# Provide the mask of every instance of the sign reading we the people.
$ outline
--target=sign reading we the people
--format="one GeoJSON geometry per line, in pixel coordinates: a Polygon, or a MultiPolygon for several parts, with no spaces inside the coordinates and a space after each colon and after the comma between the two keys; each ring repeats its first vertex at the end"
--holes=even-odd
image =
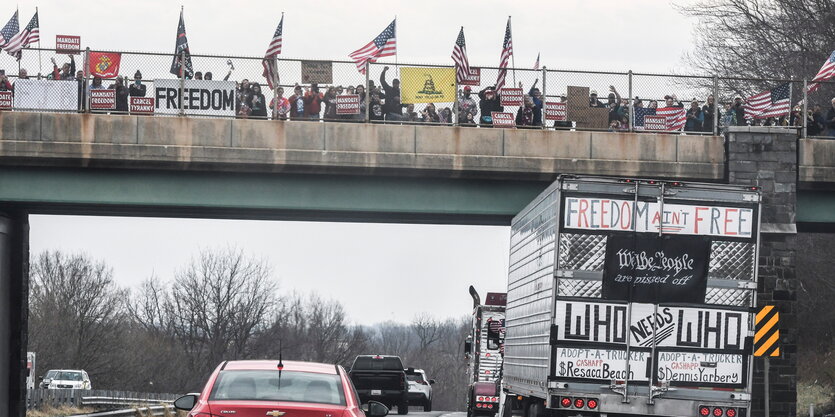
{"type": "Polygon", "coordinates": [[[153,83],[154,87],[155,114],[179,114],[181,104],[184,113],[192,115],[223,116],[235,116],[235,82],[231,81],[197,80],[184,80],[183,97],[180,97],[180,79],[155,79],[153,83]]]}
{"type": "Polygon", "coordinates": [[[406,67],[401,67],[400,71],[401,87],[401,103],[451,103],[456,101],[456,90],[455,92],[456,75],[455,68],[406,67]]]}
{"type": "Polygon", "coordinates": [[[360,96],[356,94],[346,94],[337,96],[335,100],[336,108],[336,112],[338,115],[353,114],[360,114],[360,96]]]}
{"type": "Polygon", "coordinates": [[[312,83],[323,84],[333,84],[333,77],[332,62],[328,61],[301,61],[301,76],[302,82],[308,84],[312,83]]]}

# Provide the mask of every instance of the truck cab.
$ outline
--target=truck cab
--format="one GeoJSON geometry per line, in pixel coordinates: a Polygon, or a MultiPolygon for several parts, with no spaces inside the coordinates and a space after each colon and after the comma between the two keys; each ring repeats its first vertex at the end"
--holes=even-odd
{"type": "Polygon", "coordinates": [[[465,342],[465,356],[468,361],[468,382],[467,411],[469,417],[478,415],[487,416],[493,416],[499,411],[501,394],[501,379],[504,354],[506,293],[487,293],[485,303],[481,304],[480,298],[472,285],[469,291],[473,300],[473,309],[470,334],[465,342]]]}

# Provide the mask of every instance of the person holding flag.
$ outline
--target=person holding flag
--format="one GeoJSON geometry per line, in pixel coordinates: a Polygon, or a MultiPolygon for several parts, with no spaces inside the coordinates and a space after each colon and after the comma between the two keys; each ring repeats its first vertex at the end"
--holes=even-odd
{"type": "Polygon", "coordinates": [[[185,77],[187,80],[193,78],[194,74],[192,62],[186,34],[183,13],[183,9],[182,6],[179,21],[175,45],[175,49],[170,70],[171,73],[179,77],[185,77]]]}

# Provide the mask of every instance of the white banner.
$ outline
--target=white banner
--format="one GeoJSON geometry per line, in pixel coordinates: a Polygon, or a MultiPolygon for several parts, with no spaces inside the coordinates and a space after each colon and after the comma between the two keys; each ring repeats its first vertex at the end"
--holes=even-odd
{"type": "Polygon", "coordinates": [[[693,352],[658,352],[658,361],[656,374],[658,380],[683,383],[706,384],[742,384],[745,380],[746,375],[744,375],[746,356],[740,354],[693,352]]]}
{"type": "Polygon", "coordinates": [[[631,346],[647,348],[652,346],[653,325],[655,329],[656,346],[664,348],[691,348],[725,350],[741,350],[749,330],[749,313],[740,311],[718,309],[703,307],[673,307],[659,306],[656,314],[653,304],[632,303],[631,323],[627,326],[627,304],[559,300],[556,304],[555,324],[559,327],[558,340],[565,341],[625,344],[629,332],[631,346]]]}
{"type": "Polygon", "coordinates": [[[647,381],[646,371],[650,352],[630,351],[630,367],[629,374],[626,373],[626,350],[609,349],[557,347],[556,352],[556,373],[557,377],[588,379],[597,379],[609,381],[614,380],[647,381]]]}
{"type": "MultiPolygon", "coordinates": [[[[191,115],[226,116],[235,116],[235,82],[229,81],[199,80],[185,80],[182,104],[185,113],[191,115]]],[[[176,79],[154,79],[155,114],[176,114],[180,112],[179,104],[180,80],[176,79]]]]}
{"type": "Polygon", "coordinates": [[[633,201],[599,198],[569,197],[565,199],[564,228],[591,230],[631,231],[634,226],[636,231],[657,233],[660,227],[665,234],[675,234],[748,238],[752,237],[753,223],[753,209],[744,207],[721,207],[665,203],[661,212],[659,203],[638,201],[636,206],[633,201]]]}
{"type": "Polygon", "coordinates": [[[14,85],[14,108],[20,110],[45,110],[68,111],[77,111],[79,107],[78,96],[78,84],[75,80],[71,81],[52,80],[18,79],[14,85]]]}

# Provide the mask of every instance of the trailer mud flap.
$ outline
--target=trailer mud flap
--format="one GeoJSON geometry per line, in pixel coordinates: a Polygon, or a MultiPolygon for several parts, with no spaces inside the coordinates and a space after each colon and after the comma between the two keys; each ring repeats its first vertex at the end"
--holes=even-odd
{"type": "Polygon", "coordinates": [[[559,326],[552,324],[550,327],[549,341],[550,347],[550,356],[549,379],[556,378],[557,356],[556,346],[558,342],[558,334],[559,326]]]}

